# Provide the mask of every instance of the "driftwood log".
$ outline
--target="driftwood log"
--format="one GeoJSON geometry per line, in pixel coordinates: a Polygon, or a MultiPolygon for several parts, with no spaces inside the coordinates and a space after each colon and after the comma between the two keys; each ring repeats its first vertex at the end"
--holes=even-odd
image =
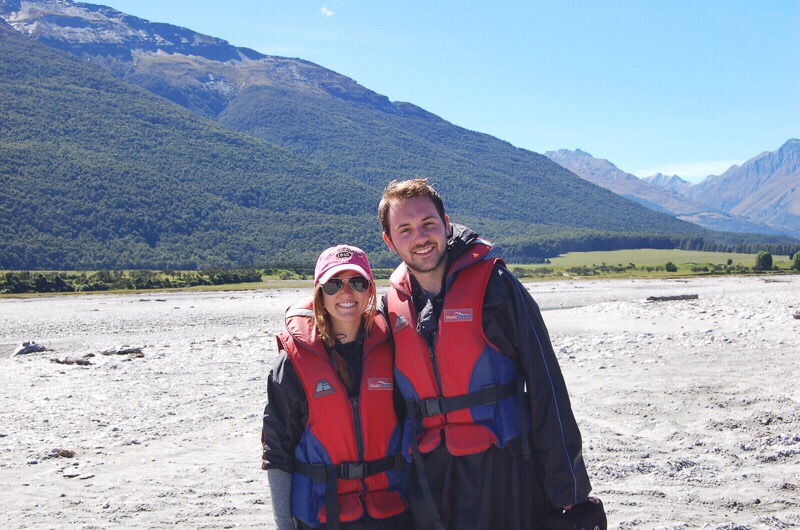
{"type": "Polygon", "coordinates": [[[114,348],[105,350],[100,352],[101,354],[106,356],[113,355],[124,355],[129,354],[133,356],[143,356],[142,347],[123,347],[119,348],[114,348]]]}
{"type": "Polygon", "coordinates": [[[49,360],[52,362],[60,364],[73,365],[90,366],[93,364],[88,359],[95,356],[91,352],[79,358],[73,357],[67,357],[63,359],[59,359],[55,358],[49,360]]]}
{"type": "Polygon", "coordinates": [[[647,298],[648,302],[676,301],[677,300],[691,300],[698,299],[700,295],[694,294],[688,294],[686,295],[662,296],[651,296],[647,298]]]}

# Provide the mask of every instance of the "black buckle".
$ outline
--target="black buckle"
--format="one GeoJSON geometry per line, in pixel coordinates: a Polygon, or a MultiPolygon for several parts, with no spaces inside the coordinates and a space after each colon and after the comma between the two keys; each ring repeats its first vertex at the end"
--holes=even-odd
{"type": "Polygon", "coordinates": [[[362,479],[366,477],[365,468],[366,467],[364,462],[359,463],[351,463],[341,464],[340,469],[340,478],[349,480],[350,479],[362,479]]]}
{"type": "Polygon", "coordinates": [[[439,415],[444,414],[443,405],[441,398],[430,398],[428,399],[422,400],[419,402],[420,406],[421,415],[427,417],[439,415]]]}
{"type": "Polygon", "coordinates": [[[481,388],[482,400],[482,405],[490,405],[498,403],[497,386],[495,385],[492,385],[481,388]]]}

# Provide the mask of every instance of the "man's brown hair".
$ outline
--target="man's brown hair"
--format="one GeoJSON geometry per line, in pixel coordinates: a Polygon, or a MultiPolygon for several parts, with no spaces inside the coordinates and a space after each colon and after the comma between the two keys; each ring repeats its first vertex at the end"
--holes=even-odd
{"type": "Polygon", "coordinates": [[[389,209],[392,203],[408,199],[420,197],[427,197],[432,201],[443,222],[445,222],[445,213],[443,200],[436,190],[429,184],[427,179],[412,179],[404,181],[392,180],[385,189],[379,204],[378,211],[379,218],[384,232],[390,238],[389,209]]]}

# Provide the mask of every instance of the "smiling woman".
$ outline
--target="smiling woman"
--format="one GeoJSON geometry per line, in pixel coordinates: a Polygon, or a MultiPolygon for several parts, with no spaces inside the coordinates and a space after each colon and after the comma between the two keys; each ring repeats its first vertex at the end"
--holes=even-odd
{"type": "Polygon", "coordinates": [[[286,314],[286,332],[277,335],[279,357],[269,376],[262,434],[263,468],[267,470],[276,524],[280,530],[295,528],[292,518],[297,519],[299,528],[392,529],[410,528],[404,491],[406,479],[405,461],[399,455],[398,421],[394,403],[393,380],[394,349],[383,316],[376,311],[376,289],[370,263],[362,250],[349,244],[325,249],[316,263],[313,298],[290,306],[286,314]]]}
{"type": "MultiPolygon", "coordinates": [[[[320,256],[315,271],[314,318],[323,339],[328,346],[335,346],[337,342],[344,344],[357,340],[358,333],[363,325],[367,333],[373,321],[376,302],[376,291],[370,266],[364,252],[354,247],[342,245],[327,250],[320,256]]],[[[343,370],[339,375],[346,376],[343,370]]],[[[334,349],[333,355],[338,356],[334,349]]]]}

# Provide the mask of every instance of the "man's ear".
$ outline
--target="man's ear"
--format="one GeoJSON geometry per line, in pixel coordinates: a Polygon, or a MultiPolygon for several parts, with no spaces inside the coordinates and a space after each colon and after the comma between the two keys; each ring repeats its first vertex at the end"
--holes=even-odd
{"type": "Polygon", "coordinates": [[[396,250],[388,234],[384,231],[382,234],[383,239],[386,244],[388,248],[391,252],[396,252],[396,250]]]}
{"type": "Polygon", "coordinates": [[[445,224],[446,234],[448,238],[452,236],[453,232],[452,230],[452,226],[449,221],[449,217],[446,213],[444,218],[445,224]]]}

